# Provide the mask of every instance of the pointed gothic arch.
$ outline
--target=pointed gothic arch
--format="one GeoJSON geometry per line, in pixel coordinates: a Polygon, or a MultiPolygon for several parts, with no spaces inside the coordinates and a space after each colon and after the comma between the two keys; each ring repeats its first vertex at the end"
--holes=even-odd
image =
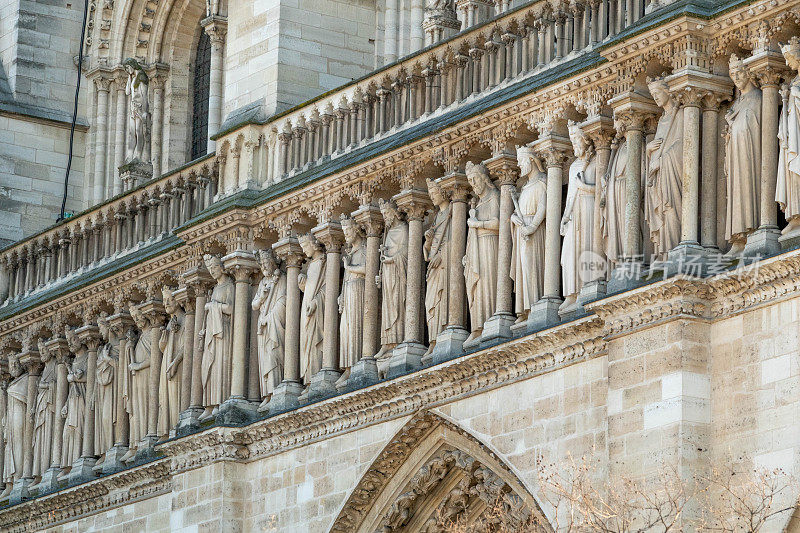
{"type": "MultiPolygon", "coordinates": [[[[500,505],[510,524],[537,523],[536,531],[548,532],[553,531],[535,499],[504,462],[474,437],[435,413],[425,411],[417,414],[400,430],[378,456],[353,490],[331,527],[331,533],[356,532],[360,533],[420,531],[430,533],[440,531],[437,517],[441,516],[474,524],[485,523],[490,508],[500,505]]],[[[492,531],[491,526],[485,525],[485,531],[492,531]]]]}

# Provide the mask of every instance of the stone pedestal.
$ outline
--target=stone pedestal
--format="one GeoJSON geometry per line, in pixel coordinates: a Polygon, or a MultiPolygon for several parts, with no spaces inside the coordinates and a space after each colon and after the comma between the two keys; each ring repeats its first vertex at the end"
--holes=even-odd
{"type": "Polygon", "coordinates": [[[81,457],[74,462],[68,475],[67,480],[70,485],[81,483],[95,479],[96,475],[94,469],[97,459],[93,457],[81,457]]]}
{"type": "Polygon", "coordinates": [[[123,186],[123,191],[127,192],[149,181],[153,178],[153,169],[152,164],[136,160],[125,164],[119,167],[119,173],[123,186]]]}
{"type": "Polygon", "coordinates": [[[64,487],[64,482],[58,479],[62,472],[61,468],[57,467],[51,467],[46,471],[45,471],[37,487],[39,495],[41,495],[57,491],[64,487]]]}
{"type": "Polygon", "coordinates": [[[30,478],[22,478],[15,481],[12,488],[9,498],[10,504],[16,504],[31,498],[31,488],[34,480],[30,478]]]}
{"type": "Polygon", "coordinates": [[[301,383],[293,381],[282,381],[274,390],[266,409],[271,415],[295,409],[300,405],[298,398],[303,393],[303,387],[301,383]]]}
{"type": "Polygon", "coordinates": [[[643,263],[639,261],[624,261],[616,266],[612,271],[608,282],[606,288],[608,295],[633,289],[643,283],[644,267],[643,263]]]}
{"type": "Polygon", "coordinates": [[[308,399],[309,402],[315,402],[333,396],[337,394],[336,383],[341,375],[337,370],[329,369],[323,369],[316,373],[312,378],[309,386],[308,399]]]}
{"type": "Polygon", "coordinates": [[[354,364],[351,368],[350,375],[347,382],[347,390],[354,390],[364,388],[376,383],[380,380],[376,360],[371,357],[364,357],[354,364]]]}
{"type": "Polygon", "coordinates": [[[197,407],[190,407],[179,414],[179,420],[176,429],[176,435],[180,437],[186,435],[196,432],[200,429],[200,417],[204,411],[204,409],[197,407]]]}
{"type": "Polygon", "coordinates": [[[128,460],[134,464],[138,464],[150,461],[156,457],[154,447],[158,440],[158,437],[152,435],[148,435],[141,439],[138,444],[134,457],[128,460]]]}
{"type": "Polygon", "coordinates": [[[666,274],[670,276],[682,274],[699,277],[705,276],[708,270],[709,261],[714,258],[710,252],[698,244],[694,243],[681,243],[673,249],[669,251],[666,265],[666,274]]]}
{"type": "Polygon", "coordinates": [[[551,327],[560,323],[561,319],[559,315],[559,308],[562,302],[559,298],[542,298],[534,304],[531,307],[526,325],[526,333],[529,334],[551,327]]]}
{"type": "Polygon", "coordinates": [[[480,346],[484,347],[496,344],[512,338],[512,334],[511,327],[514,323],[516,319],[515,315],[507,313],[496,313],[488,319],[484,325],[480,342],[480,346]]]}
{"type": "MultiPolygon", "coordinates": [[[[780,235],[777,240],[780,250],[788,250],[795,249],[800,247],[800,232],[791,232],[784,235],[780,235]]],[[[774,255],[777,251],[772,254],[762,254],[762,258],[768,255],[774,255]]]]}
{"type": "Polygon", "coordinates": [[[259,417],[257,405],[243,398],[239,398],[233,397],[223,402],[219,407],[215,420],[217,424],[226,425],[241,425],[251,422],[259,417]]]}
{"type": "Polygon", "coordinates": [[[754,258],[758,257],[763,258],[777,254],[783,249],[787,249],[784,245],[783,237],[777,227],[763,227],[756,230],[748,236],[743,255],[749,258],[754,258]]]}
{"type": "Polygon", "coordinates": [[[437,336],[435,346],[432,355],[431,363],[435,365],[450,360],[463,354],[464,351],[463,346],[470,333],[463,328],[458,326],[448,326],[437,336]]]}
{"type": "Polygon", "coordinates": [[[603,278],[585,283],[582,287],[578,297],[578,303],[582,306],[587,303],[598,300],[606,296],[607,292],[607,282],[603,278]]]}
{"type": "Polygon", "coordinates": [[[418,370],[422,365],[421,360],[427,349],[421,344],[414,342],[403,342],[395,348],[389,361],[386,373],[387,380],[418,370]]]}
{"type": "Polygon", "coordinates": [[[121,445],[115,445],[107,451],[103,463],[99,467],[99,471],[102,475],[106,475],[114,473],[124,469],[126,467],[122,459],[128,452],[128,448],[121,445]]]}

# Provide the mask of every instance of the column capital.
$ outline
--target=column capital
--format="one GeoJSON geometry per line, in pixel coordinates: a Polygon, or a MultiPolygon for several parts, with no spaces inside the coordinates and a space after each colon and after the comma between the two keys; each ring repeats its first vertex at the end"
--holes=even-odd
{"type": "Polygon", "coordinates": [[[219,15],[211,15],[202,20],[201,21],[201,25],[209,36],[211,40],[212,44],[223,44],[227,31],[227,18],[219,15]]]}
{"type": "Polygon", "coordinates": [[[660,115],[662,110],[655,103],[652,98],[646,96],[634,91],[629,91],[613,97],[609,102],[613,110],[613,115],[614,125],[617,131],[622,134],[629,130],[643,130],[646,122],[652,118],[660,115]]]}
{"type": "Polygon", "coordinates": [[[189,286],[182,286],[173,292],[172,294],[175,301],[187,314],[195,314],[195,305],[196,293],[193,287],[189,286]]]}
{"type": "Polygon", "coordinates": [[[562,168],[572,150],[572,146],[569,138],[555,133],[551,133],[538,139],[531,144],[531,148],[544,160],[548,168],[562,168]]]}
{"type": "Polygon", "coordinates": [[[236,282],[240,282],[248,280],[255,272],[260,271],[259,265],[252,252],[243,250],[237,250],[221,258],[225,268],[234,278],[236,282]]]}
{"type": "Polygon", "coordinates": [[[148,300],[140,305],[139,308],[142,313],[148,320],[152,327],[161,327],[165,320],[165,310],[162,302],[155,300],[148,300]]]}
{"type": "Polygon", "coordinates": [[[614,120],[610,117],[603,115],[595,115],[587,118],[581,125],[582,130],[593,143],[596,150],[609,149],[616,134],[614,124],[614,120]]]}
{"type": "Polygon", "coordinates": [[[286,237],[273,244],[272,248],[275,252],[288,267],[300,267],[305,260],[305,256],[299,243],[297,237],[286,237]]]}
{"type": "Polygon", "coordinates": [[[24,349],[18,356],[18,361],[26,370],[29,375],[39,375],[43,367],[38,350],[30,347],[24,349]]]}
{"type": "Polygon", "coordinates": [[[392,198],[400,210],[407,214],[408,220],[422,220],[427,212],[433,207],[433,205],[426,192],[418,189],[405,189],[392,198]]]}
{"type": "Polygon", "coordinates": [[[310,231],[325,247],[327,253],[338,253],[344,243],[344,235],[340,223],[335,221],[330,221],[317,226],[310,231]]]}
{"type": "Polygon", "coordinates": [[[503,152],[483,162],[492,178],[498,182],[500,186],[507,185],[515,185],[519,175],[519,167],[515,155],[507,152],[503,152]]]}
{"type": "Polygon", "coordinates": [[[466,202],[472,190],[466,177],[465,173],[459,170],[454,170],[446,174],[441,178],[437,182],[441,189],[452,201],[461,202],[466,202]]]}
{"type": "Polygon", "coordinates": [[[96,351],[102,341],[102,337],[99,328],[96,324],[87,324],[77,329],[76,333],[81,342],[91,351],[96,351]]]}
{"type": "Polygon", "coordinates": [[[54,337],[43,344],[49,352],[59,364],[65,364],[72,355],[70,351],[67,339],[63,337],[54,337]]]}
{"type": "Polygon", "coordinates": [[[709,94],[722,95],[729,97],[733,94],[733,83],[728,77],[715,75],[686,68],[667,76],[665,80],[669,87],[670,93],[682,106],[700,107],[704,98],[709,94]]]}
{"type": "Polygon", "coordinates": [[[787,65],[786,61],[781,53],[777,51],[769,49],[762,49],[755,52],[749,57],[744,59],[743,63],[758,81],[761,87],[777,87],[783,79],[791,79],[793,74],[787,65]]]}
{"type": "Polygon", "coordinates": [[[384,223],[383,218],[378,207],[370,204],[366,205],[362,205],[358,210],[353,213],[353,218],[365,231],[367,237],[379,237],[382,235],[384,223]]]}
{"type": "Polygon", "coordinates": [[[121,312],[110,315],[107,319],[110,329],[118,338],[122,338],[130,327],[134,327],[134,322],[131,316],[128,312],[122,311],[121,312]]]}

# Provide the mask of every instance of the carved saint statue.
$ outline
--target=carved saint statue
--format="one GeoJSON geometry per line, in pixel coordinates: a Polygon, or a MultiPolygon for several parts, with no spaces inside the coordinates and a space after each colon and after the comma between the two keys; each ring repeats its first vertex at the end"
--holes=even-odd
{"type": "Polygon", "coordinates": [[[272,249],[257,251],[257,258],[262,271],[263,277],[259,284],[252,302],[252,307],[258,314],[257,330],[258,348],[259,382],[261,395],[265,402],[274,389],[281,381],[283,374],[284,352],[284,341],[286,318],[286,275],[272,249]]]}
{"type": "Polygon", "coordinates": [[[97,323],[104,343],[97,351],[96,379],[95,420],[95,449],[96,453],[102,453],[111,448],[115,443],[116,409],[118,398],[117,377],[119,358],[119,345],[117,337],[112,331],[106,314],[102,313],[98,318],[97,323]]]}
{"type": "Polygon", "coordinates": [[[759,195],[761,164],[761,125],[762,93],[755,85],[748,69],[738,57],[734,55],[730,57],[729,68],[730,76],[738,90],[738,95],[725,116],[728,127],[726,138],[725,169],[727,184],[726,239],[732,244],[728,256],[739,255],[744,249],[748,234],[759,227],[759,195]]]}
{"type": "Polygon", "coordinates": [[[512,261],[510,275],[515,285],[515,310],[519,317],[517,323],[525,320],[531,308],[543,295],[544,283],[545,216],[546,212],[546,172],[540,159],[534,155],[530,147],[521,146],[517,148],[517,157],[521,177],[528,179],[520,190],[518,198],[514,198],[514,211],[510,219],[512,234],[512,261]]]}
{"type": "Polygon", "coordinates": [[[216,283],[205,306],[204,328],[201,333],[203,337],[203,349],[201,375],[203,387],[203,401],[206,409],[199,419],[204,420],[216,413],[219,405],[229,397],[230,389],[232,342],[232,317],[234,306],[235,285],[233,279],[224,272],[221,259],[217,256],[206,254],[204,258],[205,265],[216,283]]]}
{"type": "Polygon", "coordinates": [[[662,260],[666,258],[666,254],[680,242],[681,232],[683,153],[683,110],[670,95],[667,83],[663,78],[648,78],[648,88],[657,105],[663,108],[664,112],[658,122],[654,138],[646,147],[647,167],[647,183],[645,195],[645,215],[649,228],[655,259],[662,260]]]}
{"type": "Polygon", "coordinates": [[[131,453],[138,442],[147,435],[148,407],[150,367],[151,350],[152,352],[150,325],[147,319],[139,308],[132,305],[129,312],[138,330],[138,338],[135,343],[131,342],[126,343],[127,352],[126,357],[130,377],[127,394],[130,416],[130,433],[131,453]]]}
{"type": "Polygon", "coordinates": [[[38,349],[43,368],[38,381],[36,397],[34,408],[34,427],[32,443],[34,450],[33,476],[41,476],[50,466],[52,445],[54,434],[56,399],[56,362],[49,350],[45,347],[43,339],[39,338],[38,343],[38,349]]]}
{"type": "Polygon", "coordinates": [[[593,273],[588,270],[595,262],[591,256],[592,251],[594,223],[593,225],[596,175],[596,156],[591,142],[577,123],[569,121],[569,134],[576,160],[571,163],[568,173],[568,191],[560,226],[561,233],[563,237],[561,259],[564,302],[560,305],[562,310],[567,310],[576,304],[578,294],[584,282],[593,279],[593,273]]]}
{"type": "Polygon", "coordinates": [[[366,243],[364,233],[358,224],[352,219],[348,217],[342,217],[341,223],[346,242],[346,249],[342,256],[344,271],[341,294],[339,300],[339,304],[341,316],[340,323],[340,347],[339,368],[346,369],[351,367],[361,358],[363,327],[365,279],[366,271],[366,243]]]}
{"type": "Polygon", "coordinates": [[[407,271],[408,245],[408,225],[402,218],[397,206],[391,201],[381,201],[379,207],[385,222],[385,229],[381,251],[381,266],[379,278],[382,294],[381,321],[381,348],[376,358],[382,360],[386,359],[393,348],[403,340],[404,334],[405,302],[407,271]]]}
{"type": "MultiPolygon", "coordinates": [[[[779,128],[780,150],[776,194],[776,200],[783,211],[788,224],[782,231],[784,236],[800,234],[800,74],[790,82],[788,92],[784,90],[783,105],[779,128]]],[[[795,72],[800,72],[800,39],[793,37],[788,44],[782,47],[782,52],[788,66],[795,72]]]]}
{"type": "Polygon", "coordinates": [[[437,335],[446,328],[448,317],[449,266],[451,230],[451,213],[450,202],[443,192],[439,184],[428,178],[427,183],[430,198],[437,209],[431,227],[426,231],[423,252],[427,264],[425,304],[426,317],[430,342],[428,353],[432,353],[437,335]]]}
{"type": "Polygon", "coordinates": [[[137,162],[148,163],[150,158],[149,149],[149,139],[150,117],[148,96],[149,86],[149,79],[142,67],[134,58],[127,58],[123,64],[128,76],[125,92],[128,97],[128,115],[126,163],[137,162]]]}
{"type": "Polygon", "coordinates": [[[13,380],[8,384],[6,410],[3,432],[5,437],[4,463],[3,482],[10,484],[22,477],[25,451],[23,447],[23,433],[25,424],[27,407],[27,375],[16,356],[11,356],[8,360],[9,371],[13,380]]]}
{"type": "Polygon", "coordinates": [[[185,343],[185,312],[177,302],[173,293],[168,287],[162,287],[162,299],[165,310],[169,318],[159,340],[159,346],[162,352],[161,373],[159,385],[158,435],[168,435],[171,429],[177,427],[179,414],[181,409],[182,367],[185,343]]]}
{"type": "Polygon", "coordinates": [[[303,294],[301,305],[300,350],[300,372],[304,383],[308,384],[313,376],[322,368],[324,309],[325,275],[326,258],[321,244],[310,234],[305,234],[300,237],[299,242],[304,253],[308,258],[305,273],[300,274],[298,281],[303,294]]]}
{"type": "Polygon", "coordinates": [[[74,358],[68,370],[67,378],[68,386],[68,393],[66,405],[62,409],[61,416],[65,418],[62,449],[62,467],[68,467],[81,457],[82,449],[82,442],[86,404],[86,389],[88,353],[82,345],[73,329],[67,326],[64,330],[70,352],[74,354],[74,358]]]}
{"type": "Polygon", "coordinates": [[[497,267],[499,228],[500,193],[493,184],[485,165],[468,162],[466,166],[466,176],[475,194],[467,223],[468,229],[464,270],[467,297],[471,321],[471,332],[465,344],[477,339],[481,334],[485,322],[494,314],[496,307],[497,267]]]}

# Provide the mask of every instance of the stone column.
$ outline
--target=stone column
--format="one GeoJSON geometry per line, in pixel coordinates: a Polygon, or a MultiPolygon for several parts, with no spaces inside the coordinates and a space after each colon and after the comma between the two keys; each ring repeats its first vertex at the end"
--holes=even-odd
{"type": "MultiPolygon", "coordinates": [[[[153,99],[152,127],[151,144],[151,152],[153,172],[153,177],[157,179],[161,177],[162,169],[162,146],[164,91],[164,87],[165,81],[162,74],[156,71],[151,74],[150,79],[150,87],[152,91],[153,99]]],[[[209,112],[211,112],[211,91],[209,94],[209,112]]],[[[211,120],[211,114],[209,114],[209,123],[211,120]]],[[[212,56],[213,54],[213,43],[212,45],[212,56]]]]}
{"type": "Polygon", "coordinates": [[[367,204],[360,207],[353,215],[355,220],[364,228],[366,236],[366,251],[363,332],[362,343],[362,355],[359,361],[351,367],[351,371],[348,381],[348,388],[362,388],[377,382],[379,378],[377,366],[374,356],[380,349],[380,306],[381,292],[376,282],[376,278],[380,271],[380,247],[383,230],[383,220],[379,208],[371,204],[367,204]]]}
{"type": "Polygon", "coordinates": [[[100,203],[105,199],[106,183],[106,159],[107,149],[106,142],[107,138],[108,116],[108,104],[111,79],[102,74],[94,80],[97,92],[97,104],[95,126],[96,135],[95,148],[94,181],[94,203],[100,203]]]}
{"type": "Polygon", "coordinates": [[[779,92],[780,81],[787,68],[785,61],[781,54],[767,46],[763,46],[744,62],[750,70],[758,79],[762,92],[761,135],[761,168],[759,228],[748,236],[744,254],[751,257],[759,256],[763,257],[773,255],[780,251],[779,239],[781,235],[777,225],[776,187],[779,151],[779,142],[777,136],[779,121],[779,110],[781,99],[779,92]]]}
{"type": "Polygon", "coordinates": [[[210,137],[217,133],[222,122],[222,118],[224,91],[224,66],[225,38],[227,30],[227,18],[217,15],[212,15],[201,21],[205,31],[209,36],[211,44],[209,97],[208,108],[208,133],[209,137],[208,146],[208,152],[214,152],[216,143],[210,137]]]}
{"type": "Polygon", "coordinates": [[[404,327],[404,340],[393,351],[387,371],[387,378],[391,378],[411,372],[421,367],[421,359],[428,349],[422,343],[422,321],[423,297],[425,293],[424,280],[423,238],[424,234],[423,223],[426,212],[433,206],[426,192],[418,189],[405,189],[393,198],[399,209],[406,213],[408,222],[408,253],[404,327]]]}
{"type": "Polygon", "coordinates": [[[498,272],[496,290],[496,310],[492,317],[488,319],[484,325],[481,341],[482,345],[494,344],[498,342],[512,337],[511,327],[514,323],[516,316],[514,312],[513,283],[510,275],[512,256],[512,237],[510,220],[514,210],[513,195],[516,189],[516,181],[519,176],[519,169],[517,164],[516,155],[511,148],[506,147],[484,163],[491,176],[498,184],[500,188],[500,204],[497,265],[498,272]]]}
{"type": "Polygon", "coordinates": [[[464,274],[464,269],[462,261],[466,253],[467,221],[468,210],[467,201],[471,189],[463,171],[459,168],[450,172],[440,180],[442,191],[449,195],[451,203],[451,230],[449,278],[448,325],[437,337],[434,349],[431,355],[433,363],[437,364],[453,358],[463,353],[463,344],[469,336],[466,326],[466,292],[464,274]]]}
{"type": "Polygon", "coordinates": [[[384,41],[384,64],[388,64],[397,60],[398,56],[398,6],[399,0],[387,0],[386,4],[384,22],[385,20],[384,41]]]}
{"type": "Polygon", "coordinates": [[[423,0],[411,0],[410,11],[410,48],[409,52],[413,53],[423,48],[424,42],[423,24],[424,16],[424,4],[423,0]]]}
{"type": "Polygon", "coordinates": [[[298,282],[301,266],[305,257],[296,238],[292,236],[281,239],[273,245],[274,252],[285,262],[287,274],[286,312],[286,324],[284,342],[284,373],[283,380],[275,389],[267,407],[270,414],[291,410],[299,406],[298,397],[303,393],[303,386],[300,380],[300,366],[299,341],[301,301],[302,297],[298,282]]]}
{"type": "Polygon", "coordinates": [[[543,297],[531,307],[527,327],[528,333],[552,326],[560,322],[558,310],[562,302],[560,286],[561,274],[560,258],[561,252],[561,244],[560,225],[562,213],[562,189],[564,165],[572,148],[568,138],[560,133],[549,132],[537,140],[532,146],[539,156],[545,161],[547,168],[546,215],[545,220],[545,256],[543,297]]]}
{"type": "Polygon", "coordinates": [[[612,118],[602,115],[590,116],[583,124],[582,128],[593,142],[596,153],[595,198],[595,203],[593,221],[593,234],[592,249],[594,253],[592,267],[592,279],[582,285],[578,300],[581,305],[585,303],[599,299],[606,294],[606,271],[608,267],[605,258],[605,253],[601,225],[602,209],[600,205],[603,192],[603,179],[608,169],[611,151],[611,143],[615,134],[612,118]]]}
{"type": "Polygon", "coordinates": [[[313,400],[330,396],[336,393],[335,384],[341,374],[338,367],[339,324],[338,301],[340,283],[341,257],[341,250],[344,240],[342,229],[338,222],[326,222],[312,229],[313,234],[325,247],[326,254],[324,327],[323,354],[322,369],[312,377],[310,384],[309,399],[313,400]]]}
{"type": "Polygon", "coordinates": [[[94,407],[95,399],[97,358],[97,352],[102,339],[97,325],[87,324],[75,331],[87,350],[86,397],[86,404],[84,414],[81,457],[73,464],[69,474],[70,483],[76,483],[94,479],[95,473],[93,469],[97,459],[94,447],[95,419],[95,411],[94,407]]]}
{"type": "Polygon", "coordinates": [[[700,234],[700,244],[707,250],[714,252],[719,252],[716,230],[717,218],[717,162],[719,147],[718,117],[720,100],[715,94],[708,94],[703,98],[702,119],[702,162],[701,177],[700,234]]]}
{"type": "Polygon", "coordinates": [[[217,420],[226,423],[241,423],[255,416],[257,406],[250,403],[247,398],[247,377],[249,354],[248,345],[251,308],[250,289],[250,277],[260,269],[251,251],[237,250],[223,257],[223,262],[226,269],[235,280],[234,312],[232,319],[233,334],[232,349],[231,384],[231,397],[220,406],[219,414],[217,420]]]}
{"type": "Polygon", "coordinates": [[[126,151],[126,134],[127,118],[126,114],[127,98],[125,91],[127,80],[127,75],[123,70],[118,73],[114,80],[116,91],[116,100],[114,152],[113,176],[112,180],[113,184],[110,191],[113,196],[119,194],[123,191],[122,182],[118,169],[123,165],[126,151]]]}
{"type": "Polygon", "coordinates": [[[162,353],[159,343],[166,317],[162,302],[150,299],[139,307],[150,323],[151,347],[149,373],[149,394],[148,401],[147,434],[138,445],[137,458],[152,453],[152,448],[159,439],[158,429],[159,384],[161,373],[162,353]]]}
{"type": "MultiPolygon", "coordinates": [[[[191,355],[188,360],[184,354],[183,370],[184,386],[188,380],[190,384],[189,405],[180,414],[176,433],[180,436],[190,433],[199,429],[199,417],[203,414],[204,408],[203,404],[202,371],[203,339],[197,334],[204,329],[205,307],[208,297],[208,293],[214,284],[214,280],[202,264],[199,266],[192,268],[182,275],[187,287],[192,291],[194,298],[194,311],[192,315],[194,322],[193,335],[186,335],[186,349],[190,351],[191,355]],[[190,379],[185,378],[187,369],[191,372],[190,379]]],[[[187,300],[189,294],[187,289],[187,300]]],[[[187,321],[189,315],[187,310],[187,321]]],[[[187,333],[189,328],[187,323],[187,333]]]]}

